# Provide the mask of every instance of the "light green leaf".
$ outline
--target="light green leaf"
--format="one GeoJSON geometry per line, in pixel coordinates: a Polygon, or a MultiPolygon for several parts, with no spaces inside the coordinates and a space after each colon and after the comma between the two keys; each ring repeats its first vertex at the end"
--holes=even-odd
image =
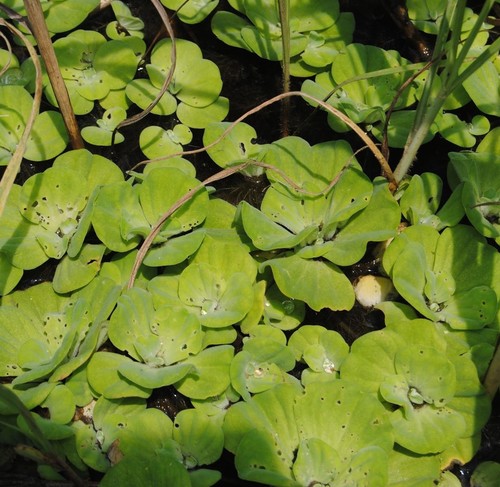
{"type": "Polygon", "coordinates": [[[219,122],[227,116],[229,111],[229,99],[225,97],[219,96],[211,103],[205,106],[193,106],[188,103],[184,102],[179,103],[177,110],[177,116],[180,122],[189,127],[197,129],[202,129],[215,122],[219,122]]]}
{"type": "Polygon", "coordinates": [[[162,0],[162,4],[168,8],[175,11],[182,22],[189,24],[197,24],[204,20],[215,8],[218,4],[218,0],[193,0],[189,1],[179,0],[162,0]]]}
{"type": "Polygon", "coordinates": [[[59,293],[67,293],[73,291],[86,285],[96,276],[100,269],[102,259],[106,249],[105,245],[93,244],[84,244],[78,255],[73,258],[66,255],[57,266],[53,281],[54,290],[59,293]]]}
{"type": "Polygon", "coordinates": [[[161,244],[153,247],[149,250],[144,260],[144,265],[154,267],[173,265],[181,263],[196,251],[200,246],[205,236],[204,230],[195,230],[189,233],[172,238],[161,244]]]}
{"type": "Polygon", "coordinates": [[[226,276],[221,270],[207,263],[193,263],[182,272],[179,281],[179,297],[190,312],[196,315],[204,326],[218,328],[232,325],[243,319],[250,309],[253,303],[253,283],[245,273],[239,272],[226,276]]]}
{"type": "Polygon", "coordinates": [[[171,452],[167,450],[157,450],[149,456],[146,460],[141,458],[137,459],[132,455],[126,457],[116,465],[111,468],[102,479],[100,483],[103,487],[110,487],[132,483],[137,487],[147,487],[153,485],[173,485],[180,487],[191,487],[191,482],[187,470],[171,452]]]}
{"type": "Polygon", "coordinates": [[[311,482],[329,485],[333,483],[336,477],[341,464],[339,453],[328,444],[317,438],[310,438],[301,441],[293,467],[294,478],[302,485],[310,485],[311,482]]]}
{"type": "MultiPolygon", "coordinates": [[[[138,190],[140,203],[145,216],[151,226],[155,225],[165,212],[182,198],[199,186],[199,181],[187,175],[180,170],[172,167],[163,167],[150,170],[138,190]]],[[[159,235],[159,239],[165,239],[177,234],[186,232],[201,224],[206,216],[206,204],[209,199],[205,188],[200,188],[177,210],[173,214],[163,225],[159,235]]]]}
{"type": "Polygon", "coordinates": [[[286,257],[278,258],[266,261],[264,267],[270,266],[277,285],[283,294],[291,298],[303,301],[316,311],[326,308],[334,310],[351,309],[355,301],[352,285],[345,275],[334,265],[326,261],[305,259],[293,255],[286,257]]]}
{"type": "Polygon", "coordinates": [[[51,159],[57,156],[66,148],[69,139],[62,117],[59,112],[51,111],[46,111],[39,114],[36,119],[29,137],[24,155],[25,158],[32,161],[43,161],[51,159]]]}
{"type": "Polygon", "coordinates": [[[208,348],[196,355],[187,359],[184,363],[194,365],[196,372],[190,373],[183,379],[175,385],[178,391],[192,399],[205,399],[212,396],[216,396],[226,390],[230,383],[229,368],[234,352],[234,347],[227,345],[221,345],[208,348]]]}
{"type": "Polygon", "coordinates": [[[186,409],[179,412],[176,416],[174,422],[173,439],[179,443],[184,459],[185,466],[190,469],[198,466],[211,464],[218,460],[222,453],[224,441],[224,436],[221,426],[203,413],[203,412],[196,409],[186,409]]]}
{"type": "MultiPolygon", "coordinates": [[[[230,132],[213,146],[207,149],[207,153],[214,162],[221,167],[226,167],[238,161],[242,161],[256,156],[261,150],[261,146],[256,143],[257,133],[253,127],[243,122],[241,122],[232,128],[230,132]]],[[[230,123],[226,122],[221,122],[217,123],[213,123],[207,126],[204,132],[203,139],[203,145],[208,146],[220,138],[225,131],[229,128],[230,123]]]]}
{"type": "Polygon", "coordinates": [[[118,370],[121,375],[132,382],[146,388],[155,389],[167,386],[179,381],[194,369],[193,365],[185,364],[178,364],[154,368],[148,365],[136,362],[125,362],[119,366],[118,370]]]}
{"type": "Polygon", "coordinates": [[[133,383],[120,375],[118,371],[120,366],[131,361],[128,357],[114,353],[102,351],[103,352],[96,352],[92,357],[87,367],[87,375],[89,383],[93,390],[109,399],[115,399],[131,397],[146,398],[151,394],[151,388],[143,387],[133,383]]]}

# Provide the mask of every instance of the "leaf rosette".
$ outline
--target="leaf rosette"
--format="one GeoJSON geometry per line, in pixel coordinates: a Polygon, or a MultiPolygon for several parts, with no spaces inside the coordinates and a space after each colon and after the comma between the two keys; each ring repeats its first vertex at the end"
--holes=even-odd
{"type": "MultiPolygon", "coordinates": [[[[291,73],[296,76],[308,76],[315,73],[332,62],[332,58],[351,41],[354,25],[353,15],[339,12],[338,2],[302,0],[290,0],[289,5],[289,16],[291,73]]],[[[212,29],[216,36],[228,45],[241,48],[254,53],[262,58],[277,61],[283,59],[282,33],[279,10],[276,3],[268,0],[244,0],[229,3],[239,14],[228,11],[217,11],[212,19],[212,29]]]]}
{"type": "MultiPolygon", "coordinates": [[[[96,99],[104,108],[110,108],[116,105],[118,91],[124,91],[127,85],[135,76],[140,57],[145,51],[145,43],[137,37],[130,37],[107,41],[103,35],[94,31],[78,30],[54,42],[54,48],[73,108],[77,115],[83,115],[88,113],[93,109],[96,99]],[[114,99],[110,107],[107,101],[108,97],[114,99]]],[[[47,82],[45,92],[50,102],[56,105],[55,97],[51,86],[47,82]]],[[[126,103],[120,107],[127,108],[126,103]]]]}
{"type": "MultiPolygon", "coordinates": [[[[218,66],[210,60],[204,59],[201,50],[195,43],[181,39],[176,39],[176,61],[174,74],[168,89],[163,95],[157,105],[152,109],[152,113],[160,115],[170,115],[177,112],[177,117],[181,123],[191,128],[205,128],[209,123],[222,121],[228,113],[229,105],[227,98],[220,96],[222,81],[218,66]]],[[[171,68],[172,40],[164,39],[156,44],[152,51],[150,63],[145,66],[150,79],[137,79],[128,83],[126,90],[127,97],[134,103],[145,110],[159,93],[171,68]]]]}
{"type": "Polygon", "coordinates": [[[394,235],[400,219],[400,212],[384,181],[376,180],[374,184],[368,179],[353,160],[352,152],[346,143],[323,143],[312,146],[299,137],[288,137],[272,144],[264,156],[264,161],[278,170],[266,172],[272,183],[262,201],[260,211],[245,202],[241,204],[241,219],[244,230],[258,249],[272,253],[273,258],[263,262],[261,268],[270,267],[277,285],[283,294],[291,298],[304,301],[315,310],[327,307],[331,309],[350,309],[354,303],[354,292],[350,282],[338,266],[355,264],[365,254],[368,241],[381,241],[394,235]],[[326,168],[325,161],[332,161],[326,168]]]}
{"type": "Polygon", "coordinates": [[[428,320],[416,319],[390,323],[385,329],[367,334],[356,340],[342,366],[341,378],[359,385],[363,390],[380,395],[383,401],[391,405],[391,422],[394,428],[395,442],[406,449],[419,454],[438,454],[448,461],[458,458],[468,461],[470,457],[465,458],[455,448],[459,444],[473,455],[474,436],[478,434],[489,414],[490,406],[489,400],[482,387],[473,363],[448,345],[445,333],[428,320]],[[476,415],[474,421],[470,421],[470,414],[476,415]]]}
{"type": "Polygon", "coordinates": [[[228,410],[224,419],[225,447],[235,454],[235,462],[240,478],[264,484],[295,486],[319,483],[333,486],[345,481],[356,482],[358,478],[378,486],[387,485],[387,463],[386,456],[393,446],[392,430],[385,409],[373,396],[362,393],[354,386],[339,380],[331,383],[327,389],[321,383],[309,384],[304,390],[295,384],[283,384],[254,396],[248,401],[235,404],[228,410]]]}
{"type": "Polygon", "coordinates": [[[495,277],[500,265],[500,255],[471,227],[462,225],[446,228],[441,234],[433,228],[422,225],[415,225],[408,228],[394,240],[388,248],[383,259],[384,268],[391,277],[397,292],[420,313],[425,317],[436,322],[445,322],[455,329],[468,330],[480,329],[486,326],[495,326],[498,322],[498,298],[500,291],[495,277]]]}

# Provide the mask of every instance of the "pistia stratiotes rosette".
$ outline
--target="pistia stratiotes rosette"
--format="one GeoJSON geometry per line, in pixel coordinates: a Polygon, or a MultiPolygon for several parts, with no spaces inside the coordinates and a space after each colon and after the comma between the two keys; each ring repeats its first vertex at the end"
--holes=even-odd
{"type": "Polygon", "coordinates": [[[490,401],[480,383],[476,366],[453,346],[449,346],[445,332],[429,320],[416,319],[390,322],[385,329],[369,333],[355,341],[348,356],[342,364],[341,375],[343,379],[357,384],[364,390],[380,395],[383,402],[388,404],[396,442],[406,449],[421,455],[432,454],[439,455],[443,462],[450,461],[457,454],[464,463],[469,460],[480,431],[490,412],[490,401]],[[470,415],[475,415],[475,422],[468,421],[470,415]],[[438,369],[439,373],[430,372],[438,369]]]}
{"type": "MultiPolygon", "coordinates": [[[[290,73],[295,76],[309,76],[322,70],[332,62],[333,57],[351,41],[354,28],[354,19],[350,13],[340,12],[338,2],[327,0],[290,0],[289,5],[290,53],[290,73]]],[[[212,17],[212,30],[219,39],[229,45],[247,50],[263,58],[276,61],[283,60],[283,51],[281,22],[278,3],[270,0],[233,0],[228,2],[238,13],[220,10],[212,17]]]]}
{"type": "Polygon", "coordinates": [[[395,235],[400,219],[400,209],[390,194],[386,181],[379,179],[373,183],[366,177],[353,157],[350,147],[344,142],[328,142],[311,146],[300,137],[287,137],[270,145],[262,159],[280,171],[266,171],[271,183],[263,198],[260,211],[246,203],[242,203],[240,209],[243,228],[256,248],[265,252],[270,258],[262,260],[261,269],[270,268],[277,286],[285,296],[306,302],[313,309],[350,309],[354,303],[354,293],[351,283],[338,267],[354,264],[364,255],[369,241],[382,241],[395,235]]]}

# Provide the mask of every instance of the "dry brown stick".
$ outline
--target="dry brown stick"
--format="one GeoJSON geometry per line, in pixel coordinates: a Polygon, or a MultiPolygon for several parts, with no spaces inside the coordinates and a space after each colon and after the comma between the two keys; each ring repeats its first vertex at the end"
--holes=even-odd
{"type": "Polygon", "coordinates": [[[40,53],[45,63],[46,69],[65,124],[69,135],[71,145],[73,149],[79,149],[84,147],[84,143],[81,137],[80,132],[65,84],[61,74],[50,36],[45,21],[42,9],[39,0],[24,0],[24,4],[30,25],[30,29],[35,37],[37,41],[40,53]]]}
{"type": "Polygon", "coordinates": [[[36,75],[35,80],[35,89],[33,105],[23,133],[12,157],[7,166],[0,182],[0,216],[2,215],[11,188],[18,173],[26,147],[27,142],[36,117],[38,115],[40,106],[43,86],[42,85],[42,72],[40,63],[36,52],[33,46],[22,32],[4,20],[0,18],[0,24],[9,29],[12,33],[20,38],[24,43],[33,61],[36,75]]]}

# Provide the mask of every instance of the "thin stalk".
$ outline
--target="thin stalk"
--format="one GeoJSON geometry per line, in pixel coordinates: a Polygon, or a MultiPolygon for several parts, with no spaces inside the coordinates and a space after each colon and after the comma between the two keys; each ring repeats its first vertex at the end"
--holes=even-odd
{"type": "Polygon", "coordinates": [[[146,117],[158,103],[167,90],[173,78],[176,66],[176,51],[175,34],[171,25],[168,14],[158,0],[151,0],[151,2],[157,11],[172,42],[172,45],[169,70],[161,88],[154,100],[141,112],[128,118],[117,125],[113,132],[113,140],[114,142],[114,137],[117,131],[122,128],[136,123],[146,117]]]}
{"type": "MultiPolygon", "coordinates": [[[[452,80],[456,73],[455,69],[458,69],[458,62],[457,58],[458,54],[458,50],[461,40],[460,38],[466,4],[466,0],[458,0],[460,1],[451,2],[448,6],[452,8],[450,14],[447,18],[451,25],[450,29],[448,47],[446,59],[444,62],[444,69],[442,75],[442,79],[447,80],[449,76],[452,80]],[[448,73],[448,68],[450,68],[450,73],[448,73]]],[[[446,13],[448,15],[448,8],[446,13]]]]}
{"type": "Polygon", "coordinates": [[[24,4],[30,25],[30,29],[37,41],[40,53],[45,63],[48,75],[56,97],[64,122],[66,126],[73,149],[79,149],[84,147],[84,143],[81,137],[80,132],[65,84],[61,74],[50,36],[45,21],[42,8],[39,0],[24,0],[24,4]]]}
{"type": "MultiPolygon", "coordinates": [[[[459,53],[456,60],[456,61],[454,74],[456,78],[458,75],[458,71],[465,61],[469,53],[474,41],[482,26],[495,1],[496,0],[486,0],[480,12],[476,21],[468,35],[467,39],[465,40],[459,53]]],[[[460,30],[457,34],[460,35],[460,30]]]]}
{"type": "Polygon", "coordinates": [[[437,39],[435,52],[438,56],[429,71],[429,76],[427,80],[417,109],[413,127],[409,134],[402,157],[394,172],[395,179],[398,184],[408,172],[432,124],[439,113],[447,97],[470,76],[475,72],[492,56],[500,49],[500,39],[496,40],[481,53],[460,75],[459,71],[465,61],[473,44],[475,37],[479,31],[492,5],[494,0],[487,0],[460,51],[458,49],[461,42],[460,35],[466,4],[465,0],[454,2],[448,3],[446,12],[443,17],[437,39]],[[442,69],[441,76],[441,87],[436,94],[434,80],[437,75],[438,69],[442,69]],[[444,50],[447,46],[446,57],[442,57],[440,53],[444,50]],[[448,41],[451,32],[451,37],[448,41]]]}
{"type": "Polygon", "coordinates": [[[0,217],[4,210],[8,196],[20,168],[22,160],[26,147],[35,119],[39,112],[43,87],[42,84],[42,72],[40,62],[34,47],[22,32],[4,20],[0,18],[0,25],[3,25],[22,40],[26,47],[34,64],[36,76],[35,77],[35,91],[33,99],[33,105],[28,119],[25,128],[14,153],[7,166],[0,182],[0,217]]]}
{"type": "MultiPolygon", "coordinates": [[[[282,36],[283,59],[281,64],[282,68],[282,85],[283,93],[288,93],[290,90],[290,35],[289,12],[289,0],[278,0],[278,5],[282,36]]],[[[282,102],[282,137],[287,136],[289,132],[290,98],[286,97],[282,102]]]]}

